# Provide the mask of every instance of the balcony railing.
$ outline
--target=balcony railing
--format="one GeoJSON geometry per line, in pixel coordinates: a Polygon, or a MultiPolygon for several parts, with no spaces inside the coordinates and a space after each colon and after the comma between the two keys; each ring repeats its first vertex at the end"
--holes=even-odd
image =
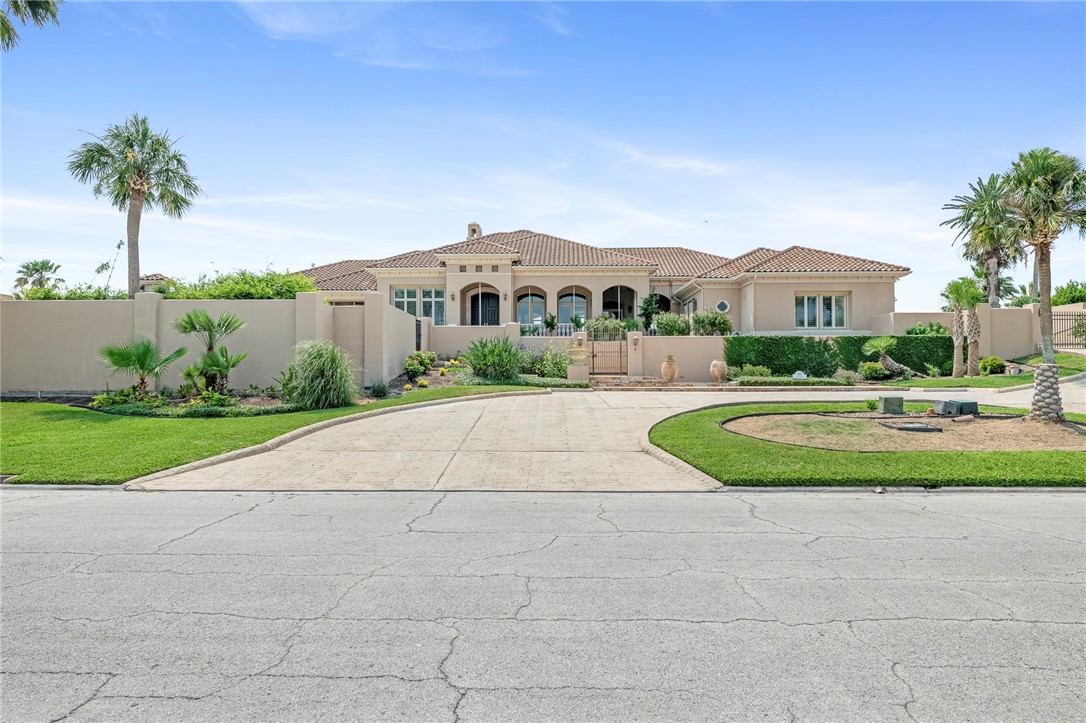
{"type": "Polygon", "coordinates": [[[553,333],[549,331],[541,324],[525,325],[521,325],[522,329],[522,336],[557,337],[571,337],[576,330],[575,324],[570,323],[558,323],[553,333]],[[523,332],[529,330],[533,331],[525,334],[523,332]]]}

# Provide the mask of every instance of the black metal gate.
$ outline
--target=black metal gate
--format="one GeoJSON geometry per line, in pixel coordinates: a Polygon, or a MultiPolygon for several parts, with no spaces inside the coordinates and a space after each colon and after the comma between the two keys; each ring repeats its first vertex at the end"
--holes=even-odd
{"type": "Polygon", "coordinates": [[[627,375],[627,330],[610,331],[598,330],[594,331],[590,330],[587,337],[589,373],[595,375],[627,375]]]}
{"type": "Polygon", "coordinates": [[[421,320],[416,317],[415,326],[415,351],[421,351],[422,343],[422,339],[421,320]]]}
{"type": "Polygon", "coordinates": [[[1053,343],[1056,348],[1086,348],[1086,312],[1053,312],[1052,316],[1053,322],[1053,343]]]}

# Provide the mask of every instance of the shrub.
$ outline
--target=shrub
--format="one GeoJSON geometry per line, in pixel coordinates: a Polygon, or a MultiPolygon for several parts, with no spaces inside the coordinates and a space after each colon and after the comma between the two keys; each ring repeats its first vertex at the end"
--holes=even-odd
{"type": "Polygon", "coordinates": [[[811,377],[804,379],[795,379],[788,377],[742,376],[738,378],[738,386],[752,386],[761,387],[784,386],[839,386],[840,382],[836,379],[826,378],[811,377]]]}
{"type": "Polygon", "coordinates": [[[733,326],[729,316],[726,313],[713,309],[694,312],[692,319],[693,334],[700,336],[725,336],[733,332],[733,326]]]}
{"type": "Polygon", "coordinates": [[[861,375],[857,372],[844,369],[839,369],[834,373],[832,378],[840,383],[840,384],[848,386],[858,384],[862,379],[861,375]]]}
{"type": "Polygon", "coordinates": [[[637,331],[639,327],[637,319],[633,317],[627,317],[623,319],[622,318],[621,322],[625,331],[637,331]]]}
{"type": "Polygon", "coordinates": [[[586,325],[587,338],[592,341],[597,341],[618,340],[622,338],[625,328],[622,321],[609,316],[599,316],[588,321],[586,325]]]}
{"type": "Polygon", "coordinates": [[[240,271],[216,276],[210,279],[202,274],[194,284],[175,281],[156,286],[153,290],[163,294],[165,298],[174,299],[293,299],[297,293],[319,291],[313,280],[299,273],[284,273],[268,269],[263,272],[240,271]]]}
{"type": "Polygon", "coordinates": [[[408,383],[403,386],[403,390],[406,392],[412,390],[413,386],[409,383],[408,383]]]}
{"type": "Polygon", "coordinates": [[[137,380],[136,385],[141,393],[147,392],[148,379],[159,379],[165,372],[168,367],[187,353],[187,348],[181,347],[164,356],[160,345],[155,341],[137,334],[125,343],[107,345],[99,350],[99,357],[107,366],[112,368],[112,374],[121,374],[134,376],[137,380]]]}
{"type": "Polygon", "coordinates": [[[950,359],[943,362],[939,367],[940,376],[951,376],[953,373],[953,359],[950,359]]]}
{"type": "Polygon", "coordinates": [[[979,368],[982,376],[988,376],[994,374],[1004,374],[1006,366],[1003,360],[995,356],[989,356],[981,359],[979,363],[979,368]]]}
{"type": "Polygon", "coordinates": [[[729,380],[735,380],[741,377],[768,377],[772,376],[772,372],[768,367],[757,365],[743,365],[738,367],[729,366],[726,378],[729,380]]]}
{"type": "Polygon", "coordinates": [[[663,336],[688,336],[691,331],[691,322],[689,317],[671,312],[663,312],[655,315],[654,320],[658,335],[663,336]]]}
{"type": "Polygon", "coordinates": [[[905,334],[911,336],[949,336],[949,331],[946,326],[937,321],[931,321],[926,324],[922,322],[918,322],[915,326],[906,329],[905,334]]]}
{"type": "Polygon", "coordinates": [[[356,403],[358,395],[356,380],[359,370],[358,365],[345,350],[326,340],[302,341],[293,348],[291,365],[293,378],[288,385],[283,387],[284,399],[298,408],[308,410],[349,406],[356,403]]]}
{"type": "Polygon", "coordinates": [[[495,380],[507,380],[516,378],[520,369],[521,357],[520,350],[506,337],[496,337],[494,338],[481,338],[471,343],[467,353],[462,356],[472,368],[474,375],[484,379],[495,380]]]}
{"type": "Polygon", "coordinates": [[[447,372],[446,368],[442,366],[439,370],[439,376],[443,376],[442,377],[446,376],[447,372]]]}
{"type": "Polygon", "coordinates": [[[389,390],[389,383],[383,379],[372,380],[369,389],[369,393],[372,398],[378,399],[387,397],[389,390]]]}
{"type": "Polygon", "coordinates": [[[1071,280],[1062,286],[1056,287],[1051,296],[1051,302],[1052,306],[1056,306],[1086,302],[1086,283],[1079,282],[1075,280],[1071,280]]]}
{"type": "Polygon", "coordinates": [[[139,404],[150,407],[164,406],[167,402],[164,394],[160,395],[153,392],[141,392],[136,385],[112,392],[108,390],[103,393],[94,396],[88,406],[95,408],[101,408],[122,405],[139,404]]]}
{"type": "Polygon", "coordinates": [[[28,288],[16,294],[16,299],[27,300],[123,300],[128,298],[127,292],[115,290],[105,287],[95,287],[88,284],[81,284],[66,288],[51,287],[35,288],[28,288]]]}
{"type": "Polygon", "coordinates": [[[937,378],[942,376],[942,371],[939,366],[927,363],[925,365],[925,373],[930,377],[937,378]]]}
{"type": "Polygon", "coordinates": [[[773,374],[781,376],[790,375],[797,371],[802,371],[812,377],[829,377],[837,368],[847,366],[840,361],[834,342],[803,336],[773,335],[762,336],[745,335],[729,337],[726,358],[728,365],[737,367],[747,364],[757,364],[767,366],[773,374]]]}
{"type": "Polygon", "coordinates": [[[534,373],[541,377],[551,379],[562,379],[566,378],[567,368],[572,362],[571,356],[569,352],[565,350],[548,347],[544,352],[541,362],[538,368],[534,373]]]}
{"type": "Polygon", "coordinates": [[[888,371],[878,362],[865,362],[860,365],[859,370],[860,375],[866,380],[881,380],[891,378],[892,374],[888,371]]]}
{"type": "Polygon", "coordinates": [[[429,386],[429,382],[425,379],[423,379],[418,382],[418,387],[421,388],[428,388],[429,386]]]}
{"type": "MultiPolygon", "coordinates": [[[[950,362],[952,367],[953,351],[953,343],[949,336],[931,335],[894,336],[895,342],[892,356],[895,361],[914,370],[925,369],[928,363],[938,365],[942,369],[945,363],[950,362]]],[[[865,355],[862,351],[863,345],[872,338],[868,336],[840,336],[833,339],[840,360],[839,365],[844,368],[857,369],[862,362],[877,360],[877,354],[865,355]]],[[[733,339],[729,342],[734,344],[737,339],[733,339]]],[[[952,372],[946,371],[947,376],[952,372]]]]}
{"type": "Polygon", "coordinates": [[[403,371],[409,382],[413,382],[426,371],[423,363],[413,356],[410,356],[405,359],[403,371]]]}
{"type": "Polygon", "coordinates": [[[872,411],[876,411],[878,407],[878,403],[877,400],[867,399],[869,400],[865,400],[865,405],[868,410],[872,411]]]}

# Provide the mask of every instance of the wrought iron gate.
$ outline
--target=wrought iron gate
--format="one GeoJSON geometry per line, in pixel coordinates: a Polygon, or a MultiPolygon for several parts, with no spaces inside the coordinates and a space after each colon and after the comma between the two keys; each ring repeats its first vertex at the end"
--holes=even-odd
{"type": "Polygon", "coordinates": [[[589,373],[595,375],[627,375],[627,334],[626,330],[610,331],[589,331],[587,338],[589,373]]]}
{"type": "Polygon", "coordinates": [[[1086,348],[1086,312],[1053,312],[1052,316],[1053,322],[1053,343],[1056,348],[1075,348],[1079,349],[1086,348]]]}

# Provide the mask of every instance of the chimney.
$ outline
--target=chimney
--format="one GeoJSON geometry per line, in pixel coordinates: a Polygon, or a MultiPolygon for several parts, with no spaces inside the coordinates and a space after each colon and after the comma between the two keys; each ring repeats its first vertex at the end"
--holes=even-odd
{"type": "Polygon", "coordinates": [[[472,222],[468,224],[468,229],[467,238],[468,240],[481,237],[482,235],[481,227],[478,223],[472,222]]]}

